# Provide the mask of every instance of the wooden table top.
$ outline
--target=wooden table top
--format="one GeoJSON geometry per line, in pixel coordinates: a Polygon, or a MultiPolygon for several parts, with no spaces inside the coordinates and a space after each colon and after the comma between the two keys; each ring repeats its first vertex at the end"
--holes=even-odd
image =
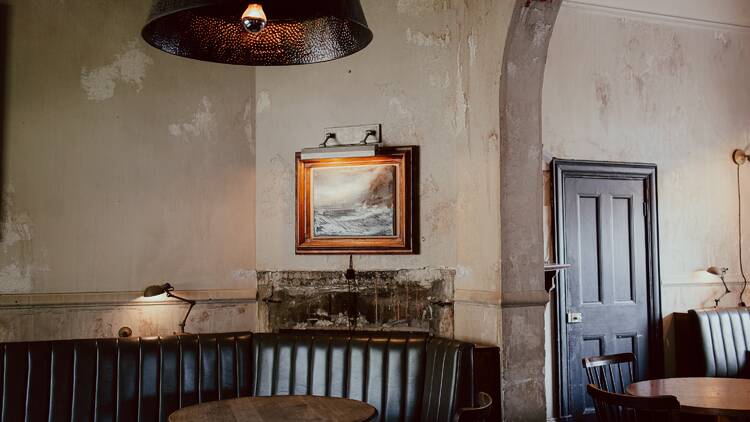
{"type": "Polygon", "coordinates": [[[750,416],[750,379],[720,378],[672,378],[670,379],[660,379],[633,383],[627,389],[628,394],[639,396],[671,395],[676,397],[680,403],[682,411],[686,413],[720,416],[750,416]]]}
{"type": "Polygon", "coordinates": [[[304,421],[327,422],[368,422],[374,420],[377,415],[377,409],[366,403],[348,399],[340,398],[309,396],[273,396],[269,397],[249,397],[211,402],[193,406],[186,407],[173,413],[169,417],[169,422],[201,422],[205,421],[228,422],[281,422],[304,421]]]}

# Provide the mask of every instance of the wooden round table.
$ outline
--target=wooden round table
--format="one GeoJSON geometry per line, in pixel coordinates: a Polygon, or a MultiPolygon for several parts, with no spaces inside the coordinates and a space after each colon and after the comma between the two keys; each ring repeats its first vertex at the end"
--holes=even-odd
{"type": "Polygon", "coordinates": [[[205,421],[228,422],[281,422],[304,421],[327,422],[368,422],[374,420],[377,416],[377,410],[369,404],[363,402],[341,398],[310,396],[273,396],[269,397],[249,397],[211,402],[193,406],[186,407],[173,413],[169,417],[169,422],[201,422],[205,421]]]}
{"type": "Polygon", "coordinates": [[[685,413],[718,416],[750,416],[750,379],[718,378],[672,378],[638,382],[631,384],[627,389],[628,394],[639,396],[671,395],[676,397],[681,405],[681,411],[685,413]]]}

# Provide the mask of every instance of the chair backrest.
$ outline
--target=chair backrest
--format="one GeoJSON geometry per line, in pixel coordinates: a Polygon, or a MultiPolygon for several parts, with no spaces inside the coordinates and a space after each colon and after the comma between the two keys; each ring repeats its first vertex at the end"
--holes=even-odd
{"type": "Polygon", "coordinates": [[[714,377],[741,377],[745,371],[750,372],[750,363],[747,359],[750,351],[750,308],[720,308],[715,309],[689,310],[689,316],[697,330],[697,346],[699,358],[693,373],[695,376],[714,377]]]}
{"type": "Polygon", "coordinates": [[[598,422],[679,422],[680,402],[673,396],[660,396],[644,397],[608,392],[589,384],[586,389],[594,401],[598,422]]]}
{"type": "Polygon", "coordinates": [[[618,354],[583,358],[582,363],[587,375],[588,383],[592,384],[605,391],[624,394],[627,386],[636,381],[634,376],[636,360],[634,353],[624,353],[618,354]]]}
{"type": "Polygon", "coordinates": [[[477,394],[475,407],[459,409],[454,418],[454,422],[484,422],[489,421],[493,403],[492,397],[488,394],[484,392],[480,392],[477,394]]]}

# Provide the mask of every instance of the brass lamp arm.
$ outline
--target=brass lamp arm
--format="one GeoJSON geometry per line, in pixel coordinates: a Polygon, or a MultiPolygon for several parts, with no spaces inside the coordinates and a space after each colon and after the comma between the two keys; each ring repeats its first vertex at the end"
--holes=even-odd
{"type": "Polygon", "coordinates": [[[166,293],[168,297],[174,298],[189,304],[190,305],[182,321],[179,325],[181,334],[185,334],[185,329],[186,323],[190,313],[195,305],[196,301],[188,299],[175,295],[171,291],[167,291],[166,293]]]}

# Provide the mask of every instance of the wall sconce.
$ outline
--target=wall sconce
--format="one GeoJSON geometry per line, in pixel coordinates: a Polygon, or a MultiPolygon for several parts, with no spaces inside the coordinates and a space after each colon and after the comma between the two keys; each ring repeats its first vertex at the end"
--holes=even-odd
{"type": "Polygon", "coordinates": [[[720,267],[710,266],[706,271],[710,274],[720,277],[720,278],[725,289],[725,292],[721,296],[716,299],[714,299],[715,303],[715,308],[718,308],[720,302],[725,296],[731,292],[727,285],[725,281],[725,276],[729,269],[725,267],[719,268],[720,267]]]}
{"type": "Polygon", "coordinates": [[[741,165],[745,164],[748,160],[749,155],[746,151],[739,149],[738,149],[734,151],[733,156],[733,160],[738,166],[741,165]]]}
{"type": "Polygon", "coordinates": [[[371,125],[354,126],[331,128],[326,128],[324,141],[317,148],[306,148],[302,149],[300,157],[303,160],[307,160],[333,158],[345,158],[372,157],[377,155],[378,149],[383,145],[381,137],[381,124],[371,125]],[[344,143],[355,139],[361,139],[360,141],[352,143],[344,143]],[[327,145],[331,141],[335,141],[339,143],[335,145],[327,145]]]}
{"type": "Polygon", "coordinates": [[[193,300],[186,299],[173,294],[174,288],[170,283],[166,283],[162,285],[155,285],[149,286],[144,290],[143,297],[151,297],[158,296],[165,293],[167,297],[174,298],[189,304],[190,305],[187,311],[183,320],[179,325],[181,334],[185,334],[185,328],[186,322],[190,313],[196,302],[193,300]]]}

